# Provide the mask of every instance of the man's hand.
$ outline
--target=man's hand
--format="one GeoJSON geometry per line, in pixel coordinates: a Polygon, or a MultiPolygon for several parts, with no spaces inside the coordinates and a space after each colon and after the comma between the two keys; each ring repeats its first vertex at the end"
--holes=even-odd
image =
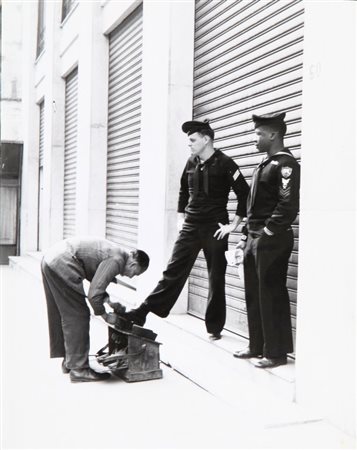
{"type": "Polygon", "coordinates": [[[220,223],[218,224],[220,228],[214,233],[214,237],[215,237],[219,240],[224,238],[224,237],[230,233],[235,230],[236,226],[237,225],[231,224],[224,225],[220,223]]]}
{"type": "Polygon", "coordinates": [[[104,313],[102,316],[102,317],[108,324],[115,325],[115,322],[116,324],[118,318],[116,314],[114,313],[104,313]]]}
{"type": "Polygon", "coordinates": [[[180,232],[182,230],[185,218],[184,213],[178,213],[177,222],[177,231],[180,232]]]}
{"type": "Polygon", "coordinates": [[[236,248],[237,250],[240,249],[244,250],[246,246],[246,241],[240,240],[237,245],[236,248]]]}
{"type": "Polygon", "coordinates": [[[235,255],[236,261],[236,265],[238,266],[243,263],[244,259],[244,250],[242,248],[238,248],[238,245],[236,248],[235,255]]]}
{"type": "Polygon", "coordinates": [[[114,311],[115,313],[120,315],[121,314],[125,313],[126,309],[127,308],[120,303],[118,302],[113,302],[108,298],[106,302],[114,311]]]}

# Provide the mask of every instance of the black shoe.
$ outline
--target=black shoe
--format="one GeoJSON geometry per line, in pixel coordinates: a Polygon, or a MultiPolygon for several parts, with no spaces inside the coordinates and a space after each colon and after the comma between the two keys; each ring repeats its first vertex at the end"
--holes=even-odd
{"type": "Polygon", "coordinates": [[[62,372],[65,374],[66,374],[70,373],[70,369],[68,369],[65,363],[65,359],[63,359],[61,367],[62,368],[62,372]]]}
{"type": "Polygon", "coordinates": [[[249,347],[243,350],[234,352],[233,356],[237,358],[245,359],[252,358],[258,358],[262,356],[263,355],[256,352],[252,352],[249,347]]]}
{"type": "Polygon", "coordinates": [[[127,320],[137,325],[141,326],[145,325],[146,317],[149,311],[144,307],[142,306],[137,307],[139,308],[133,309],[123,314],[122,313],[122,317],[127,320]]]}
{"type": "Polygon", "coordinates": [[[208,335],[210,340],[212,341],[221,339],[222,337],[222,336],[219,332],[217,333],[209,333],[209,335],[208,335]]]}
{"type": "Polygon", "coordinates": [[[97,372],[90,368],[85,368],[81,369],[71,369],[70,372],[70,376],[71,382],[86,382],[101,381],[109,379],[111,375],[110,373],[106,372],[101,373],[97,372]]]}
{"type": "Polygon", "coordinates": [[[255,367],[260,368],[266,369],[269,368],[273,368],[282,365],[286,365],[287,363],[287,358],[288,357],[284,356],[283,357],[275,358],[267,358],[265,357],[261,360],[255,363],[255,367]]]}
{"type": "Polygon", "coordinates": [[[125,313],[126,309],[126,307],[118,302],[114,303],[110,303],[110,305],[113,309],[115,313],[119,315],[123,315],[125,313]]]}

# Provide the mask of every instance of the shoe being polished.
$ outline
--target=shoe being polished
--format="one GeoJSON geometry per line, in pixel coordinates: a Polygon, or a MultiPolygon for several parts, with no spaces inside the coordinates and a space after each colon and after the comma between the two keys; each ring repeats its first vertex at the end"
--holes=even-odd
{"type": "Polygon", "coordinates": [[[278,358],[268,358],[264,357],[263,359],[255,363],[255,367],[264,369],[278,367],[276,366],[286,365],[287,363],[287,359],[286,355],[278,358]]]}
{"type": "Polygon", "coordinates": [[[137,325],[142,326],[144,325],[146,321],[146,317],[149,311],[148,311],[144,305],[142,305],[137,308],[124,313],[122,315],[123,318],[137,325]]]}
{"type": "Polygon", "coordinates": [[[65,359],[64,358],[61,365],[62,371],[65,375],[66,374],[70,373],[70,369],[68,369],[65,363],[65,359]]]}
{"type": "Polygon", "coordinates": [[[70,372],[70,376],[71,382],[84,382],[103,381],[109,379],[111,375],[110,373],[106,372],[101,373],[97,372],[90,368],[84,368],[80,369],[71,369],[70,372]]]}
{"type": "Polygon", "coordinates": [[[262,354],[260,354],[256,352],[252,352],[248,346],[246,349],[239,351],[234,352],[233,356],[237,358],[245,359],[252,358],[257,358],[262,357],[262,354]]]}

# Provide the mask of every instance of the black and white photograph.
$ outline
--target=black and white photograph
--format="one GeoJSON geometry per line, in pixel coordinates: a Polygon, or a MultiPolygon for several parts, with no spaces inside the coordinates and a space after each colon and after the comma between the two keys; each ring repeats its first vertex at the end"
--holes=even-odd
{"type": "Polygon", "coordinates": [[[208,449],[356,449],[356,247],[357,2],[353,0],[0,0],[1,34],[0,169],[1,444],[2,450],[208,449]]]}

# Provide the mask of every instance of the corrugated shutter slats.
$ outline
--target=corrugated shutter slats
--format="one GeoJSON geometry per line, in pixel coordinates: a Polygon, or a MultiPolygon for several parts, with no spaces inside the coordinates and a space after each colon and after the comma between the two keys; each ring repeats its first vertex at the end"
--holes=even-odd
{"type": "Polygon", "coordinates": [[[78,70],[76,69],[66,78],[65,93],[65,138],[64,161],[64,212],[63,235],[65,238],[75,235],[76,196],[76,177],[77,155],[77,120],[78,98],[78,70]]]}
{"type": "MultiPolygon", "coordinates": [[[[257,153],[252,143],[254,132],[251,119],[252,112],[262,113],[287,111],[287,126],[288,130],[284,144],[291,149],[296,158],[300,160],[303,34],[303,8],[301,0],[281,1],[255,1],[215,2],[209,1],[196,1],[195,51],[194,72],[194,108],[193,115],[197,120],[209,118],[216,133],[215,146],[223,151],[237,162],[249,184],[254,169],[263,157],[257,153]]],[[[248,335],[243,280],[238,279],[237,270],[228,266],[226,278],[227,310],[227,328],[244,336],[248,335]]],[[[206,262],[201,252],[192,270],[189,282],[189,312],[200,317],[204,316],[207,302],[208,284],[206,262]]],[[[298,217],[293,226],[295,240],[293,253],[290,261],[287,284],[291,302],[293,327],[295,327],[296,307],[298,247],[298,217]]],[[[236,199],[232,192],[229,197],[228,208],[231,220],[235,213],[236,199]]],[[[234,233],[230,236],[229,245],[233,249],[240,237],[239,233],[234,233]]]]}
{"type": "Polygon", "coordinates": [[[137,243],[139,195],[140,142],[141,120],[141,82],[142,60],[142,6],[140,6],[115,30],[111,34],[109,38],[109,85],[108,108],[108,145],[107,168],[107,193],[106,234],[107,238],[121,245],[128,250],[135,248],[137,243]]]}
{"type": "Polygon", "coordinates": [[[42,101],[39,106],[39,166],[41,167],[43,166],[44,150],[44,101],[42,101]]]}

